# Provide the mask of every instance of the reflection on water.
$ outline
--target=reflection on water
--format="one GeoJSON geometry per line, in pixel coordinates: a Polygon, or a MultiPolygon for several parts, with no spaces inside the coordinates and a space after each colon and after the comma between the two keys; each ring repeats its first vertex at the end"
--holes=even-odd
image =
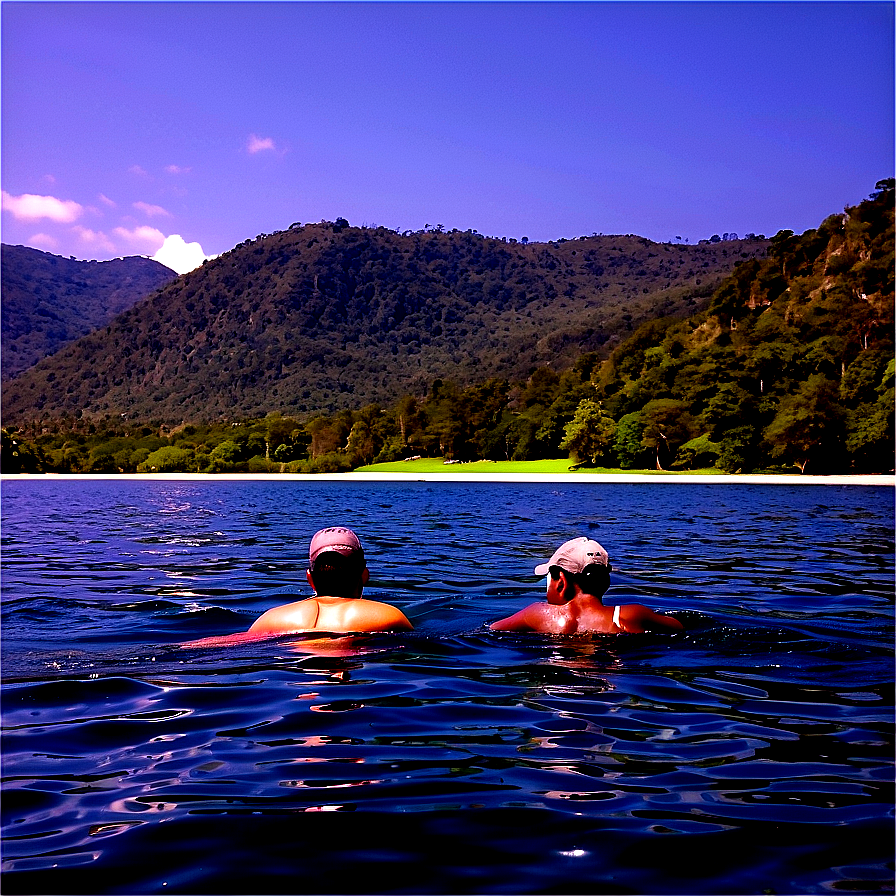
{"type": "Polygon", "coordinates": [[[753,893],[892,892],[893,685],[892,681],[893,497],[889,489],[824,487],[424,484],[56,481],[3,482],[3,892],[194,893],[297,892],[342,893],[753,893]],[[413,632],[349,637],[297,637],[184,651],[182,642],[244,630],[264,608],[306,595],[307,538],[319,527],[339,521],[360,532],[373,574],[368,596],[398,604],[417,626],[413,632]],[[616,572],[608,603],[640,601],[684,620],[683,635],[563,637],[489,632],[487,624],[542,596],[543,584],[531,571],[563,540],[581,531],[608,546],[616,572]]]}

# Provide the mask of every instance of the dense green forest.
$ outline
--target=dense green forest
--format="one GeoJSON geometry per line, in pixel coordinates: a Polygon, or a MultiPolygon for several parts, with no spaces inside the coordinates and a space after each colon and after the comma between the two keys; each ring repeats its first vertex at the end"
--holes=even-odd
{"type": "Polygon", "coordinates": [[[80,412],[96,420],[122,414],[174,425],[261,417],[272,411],[301,416],[399,400],[405,394],[424,396],[435,378],[451,378],[463,387],[491,377],[516,381],[549,362],[555,369],[569,367],[583,352],[600,351],[603,357],[642,322],[664,314],[696,312],[737,262],[766,254],[766,238],[715,238],[699,245],[659,244],[637,236],[591,236],[548,243],[526,243],[440,228],[400,233],[381,227],[354,227],[339,219],[257,236],[169,283],[113,320],[2,384],[4,421],[16,424],[80,412]]]}
{"type": "Polygon", "coordinates": [[[526,460],[569,456],[573,464],[665,469],[715,467],[730,472],[785,470],[821,473],[876,473],[892,471],[894,454],[894,180],[881,181],[868,199],[799,236],[784,230],[772,238],[765,258],[744,258],[713,293],[704,311],[645,322],[603,359],[598,352],[585,352],[565,371],[544,364],[520,380],[492,377],[465,387],[447,378],[431,379],[424,394],[407,394],[385,408],[375,404],[301,417],[276,413],[245,422],[181,425],[171,430],[158,425],[69,417],[51,423],[34,421],[3,432],[3,471],[146,472],[158,471],[336,472],[371,463],[418,455],[456,459],[526,460]]]}

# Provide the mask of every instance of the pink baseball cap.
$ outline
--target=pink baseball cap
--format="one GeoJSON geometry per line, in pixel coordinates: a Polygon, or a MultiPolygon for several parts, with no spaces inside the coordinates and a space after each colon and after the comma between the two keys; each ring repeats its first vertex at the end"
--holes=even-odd
{"type": "Polygon", "coordinates": [[[353,531],[344,527],[328,527],[317,532],[312,538],[309,550],[309,560],[312,565],[320,554],[329,551],[333,551],[345,556],[359,555],[363,559],[364,554],[360,541],[353,531]]]}
{"type": "Polygon", "coordinates": [[[538,575],[546,575],[552,566],[557,566],[575,575],[584,572],[587,567],[594,565],[606,567],[610,565],[607,551],[597,542],[586,537],[579,537],[566,542],[557,549],[548,562],[535,567],[534,572],[538,575]]]}

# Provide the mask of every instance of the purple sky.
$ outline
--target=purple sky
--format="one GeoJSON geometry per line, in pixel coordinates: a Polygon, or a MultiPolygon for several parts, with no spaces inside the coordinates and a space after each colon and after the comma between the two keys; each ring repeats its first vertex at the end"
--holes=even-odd
{"type": "Polygon", "coordinates": [[[877,181],[894,175],[894,6],[893,2],[337,3],[32,3],[4,0],[2,7],[2,240],[81,259],[150,254],[182,271],[255,235],[323,219],[412,230],[435,224],[497,236],[546,240],[596,233],[634,233],[659,241],[706,239],[715,233],[801,232],[868,196],[877,181]]]}

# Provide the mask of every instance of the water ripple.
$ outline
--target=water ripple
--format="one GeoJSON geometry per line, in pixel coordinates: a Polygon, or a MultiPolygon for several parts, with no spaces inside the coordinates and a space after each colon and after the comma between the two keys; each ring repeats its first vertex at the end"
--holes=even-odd
{"type": "Polygon", "coordinates": [[[34,482],[3,482],[3,870],[9,892],[293,892],[299,875],[308,892],[334,892],[331,868],[353,868],[356,892],[598,892],[631,893],[886,892],[892,883],[893,690],[892,676],[893,504],[888,490],[737,487],[529,485],[258,482],[34,482]],[[348,522],[363,536],[371,571],[370,596],[396,603],[415,621],[415,632],[357,638],[351,645],[296,638],[186,652],[183,641],[245,629],[268,606],[309,595],[304,576],[309,533],[333,522],[348,522]],[[489,632],[487,623],[543,596],[543,584],[531,571],[560,541],[583,530],[609,547],[615,569],[609,603],[638,601],[675,614],[687,625],[684,635],[561,637],[489,632]]]}

